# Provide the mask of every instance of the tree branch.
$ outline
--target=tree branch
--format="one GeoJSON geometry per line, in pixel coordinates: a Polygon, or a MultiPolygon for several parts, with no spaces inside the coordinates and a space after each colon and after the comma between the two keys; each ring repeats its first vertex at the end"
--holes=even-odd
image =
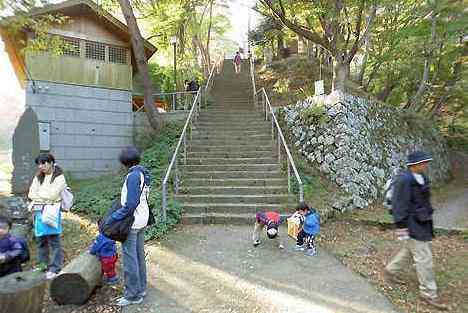
{"type": "MultiPolygon", "coordinates": [[[[347,57],[348,57],[348,61],[350,62],[356,53],[359,48],[363,45],[365,39],[369,34],[370,31],[373,26],[373,22],[375,18],[377,9],[377,5],[374,3],[371,7],[371,12],[369,16],[366,28],[363,33],[362,36],[357,35],[353,46],[350,52],[347,57]]],[[[357,29],[359,28],[359,34],[362,20],[362,11],[361,11],[358,17],[358,21],[359,25],[360,26],[357,25],[357,29]]],[[[362,0],[361,5],[362,7],[364,2],[362,0]]],[[[363,11],[363,6],[362,8],[363,11]]]]}

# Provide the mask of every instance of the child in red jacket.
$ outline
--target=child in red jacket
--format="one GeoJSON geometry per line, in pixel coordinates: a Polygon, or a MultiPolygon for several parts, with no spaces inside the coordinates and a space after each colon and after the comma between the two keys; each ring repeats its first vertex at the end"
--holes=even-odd
{"type": "Polygon", "coordinates": [[[258,212],[256,215],[256,220],[254,228],[253,237],[253,244],[256,248],[260,243],[260,233],[262,229],[266,228],[267,237],[270,239],[275,240],[277,247],[283,250],[284,246],[282,244],[278,235],[278,227],[283,221],[279,213],[275,212],[258,212]]]}

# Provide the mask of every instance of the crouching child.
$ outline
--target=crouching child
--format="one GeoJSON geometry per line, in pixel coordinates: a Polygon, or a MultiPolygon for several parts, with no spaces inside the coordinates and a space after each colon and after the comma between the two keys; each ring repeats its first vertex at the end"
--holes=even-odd
{"type": "Polygon", "coordinates": [[[94,255],[98,257],[101,263],[104,283],[111,285],[116,284],[119,280],[116,271],[116,264],[118,257],[116,251],[116,245],[115,241],[110,239],[101,233],[100,232],[90,249],[90,254],[94,255]]]}
{"type": "Polygon", "coordinates": [[[309,256],[313,256],[317,254],[316,243],[316,237],[319,233],[320,229],[320,218],[317,212],[314,208],[310,208],[305,202],[299,204],[296,210],[304,218],[300,220],[303,221],[302,227],[299,232],[297,236],[297,240],[295,249],[298,251],[305,251],[305,254],[309,256]]]}
{"type": "Polygon", "coordinates": [[[256,218],[252,240],[255,247],[260,244],[260,234],[263,228],[265,229],[268,238],[274,240],[279,249],[283,249],[284,247],[281,242],[278,233],[278,227],[283,221],[279,213],[275,212],[259,212],[256,214],[256,218]]]}
{"type": "Polygon", "coordinates": [[[22,271],[22,263],[29,261],[29,251],[25,240],[21,238],[11,235],[10,232],[12,225],[12,221],[5,217],[0,216],[0,277],[2,277],[14,273],[22,271]]]}

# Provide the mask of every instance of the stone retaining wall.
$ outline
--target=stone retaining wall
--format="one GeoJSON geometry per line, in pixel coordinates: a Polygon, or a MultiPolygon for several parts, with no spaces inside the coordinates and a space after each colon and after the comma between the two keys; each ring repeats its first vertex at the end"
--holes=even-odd
{"type": "Polygon", "coordinates": [[[285,119],[296,140],[294,143],[304,157],[351,196],[344,199],[337,200],[332,207],[343,211],[356,208],[364,208],[381,196],[384,184],[392,175],[405,166],[405,160],[408,152],[420,149],[431,153],[434,159],[429,170],[429,178],[437,183],[450,178],[450,165],[446,142],[437,130],[428,123],[418,118],[416,114],[403,113],[392,106],[376,103],[357,97],[335,92],[327,96],[314,97],[283,109],[285,119]],[[316,118],[303,118],[311,107],[315,107],[314,112],[316,118]]]}

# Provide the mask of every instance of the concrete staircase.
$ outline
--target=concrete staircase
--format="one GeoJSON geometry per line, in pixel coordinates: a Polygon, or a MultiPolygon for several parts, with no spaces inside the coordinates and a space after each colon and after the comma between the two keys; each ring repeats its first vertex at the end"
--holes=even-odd
{"type": "Polygon", "coordinates": [[[218,223],[241,224],[252,223],[256,210],[292,211],[287,209],[290,197],[287,193],[287,179],[278,162],[275,142],[271,136],[271,122],[264,120],[262,113],[254,107],[252,99],[252,89],[248,62],[244,62],[241,73],[235,75],[231,61],[227,60],[220,75],[216,77],[211,93],[214,99],[214,104],[202,111],[191,141],[188,143],[187,163],[184,167],[182,182],[182,191],[176,199],[183,204],[184,211],[182,223],[197,223],[214,224],[218,223]]]}

